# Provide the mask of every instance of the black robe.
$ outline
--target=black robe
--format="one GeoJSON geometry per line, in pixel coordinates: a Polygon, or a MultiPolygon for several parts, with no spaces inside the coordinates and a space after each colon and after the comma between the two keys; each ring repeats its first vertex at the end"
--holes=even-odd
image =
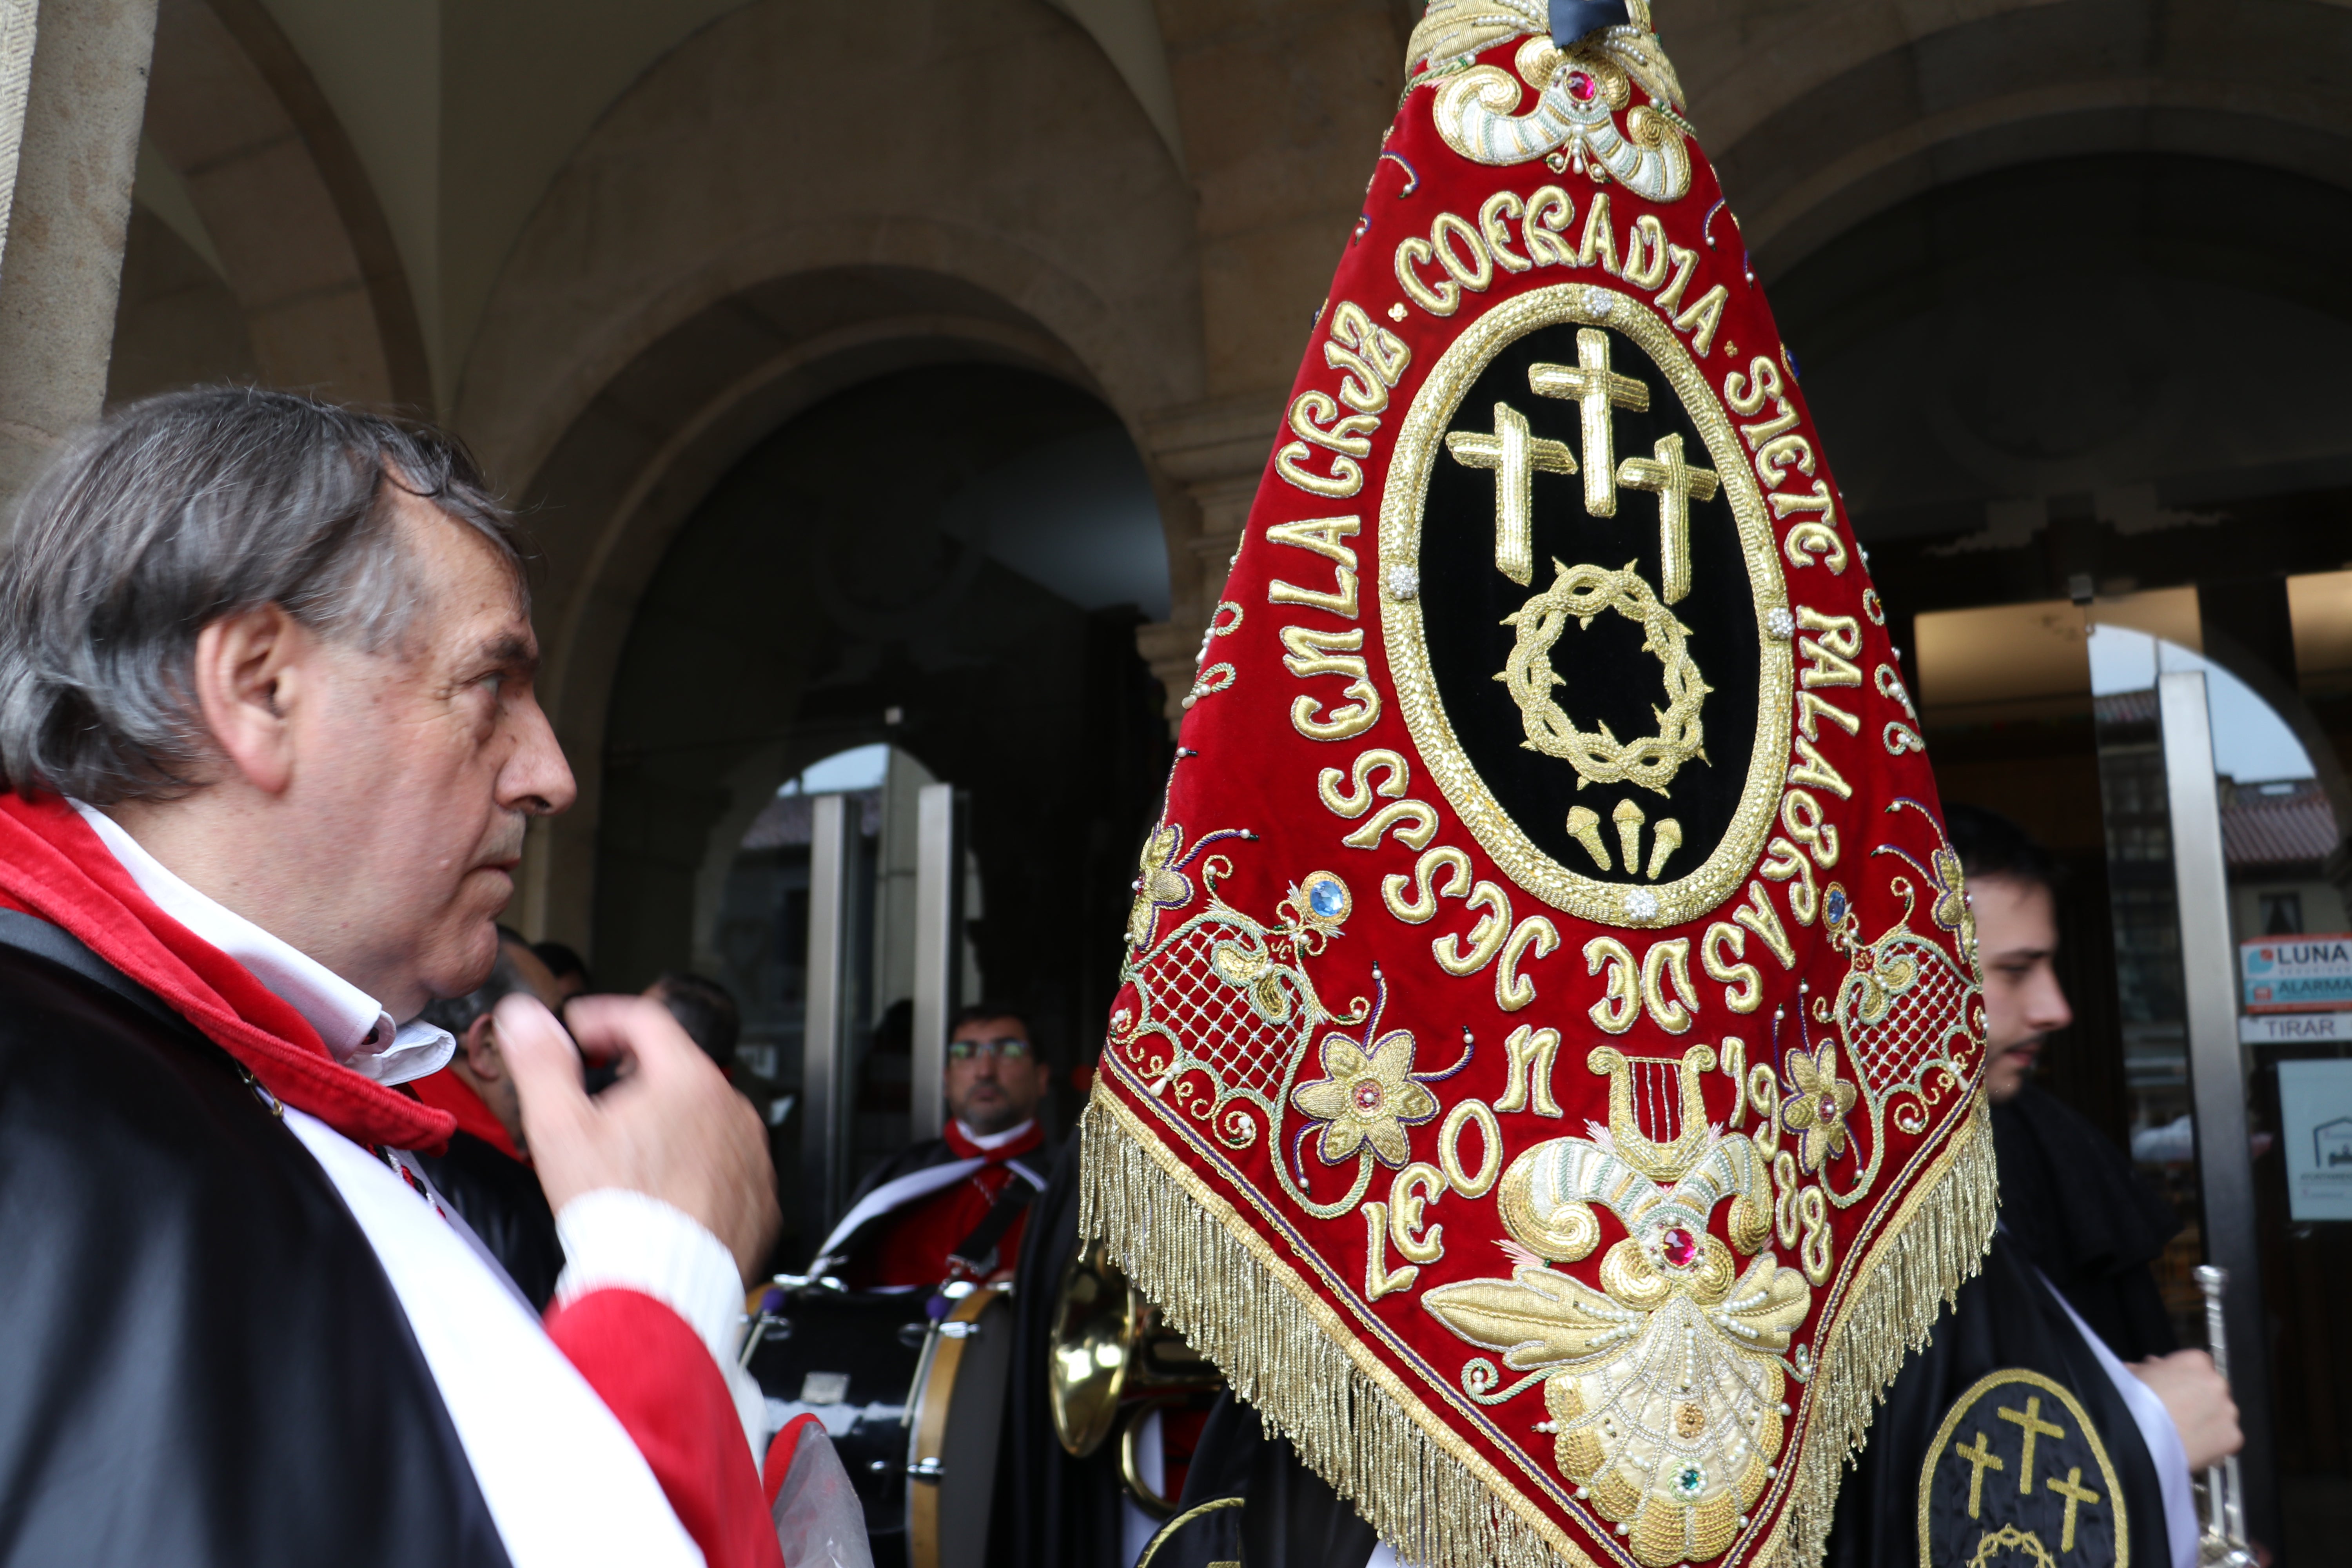
{"type": "Polygon", "coordinates": [[[226,1054],[57,926],[0,910],[0,1564],[310,1568],[317,1563],[501,1565],[509,1560],[430,1371],[373,1249],[315,1159],[247,1086],[226,1054]]]}
{"type": "MultiPolygon", "coordinates": [[[[1936,1322],[1929,1345],[1906,1361],[1871,1428],[1866,1447],[1841,1489],[1824,1568],[1874,1568],[1895,1564],[1954,1568],[1969,1563],[1987,1536],[2006,1529],[2032,1533],[2046,1552],[2069,1568],[2110,1568],[2119,1520],[2127,1532],[2130,1562],[2158,1568],[2171,1561],[2158,1474],[2128,1408],[2090,1347],[2011,1236],[1998,1233],[1981,1269],[1936,1322]],[[2066,1500],[2077,1490],[2097,1494],[2097,1501],[2075,1495],[2073,1550],[2064,1547],[2066,1500]],[[2061,1384],[2089,1418],[2090,1435],[2059,1395],[2034,1379],[2061,1384]],[[2093,1447],[2103,1449],[2116,1479],[2108,1484],[2093,1447]],[[2026,1468],[2028,1426],[2035,1430],[2032,1468],[2026,1468]],[[1924,1557],[1919,1536],[1924,1512],[1929,1539],[1924,1557]],[[1977,1385],[1995,1377],[2008,1380],[1980,1392],[1977,1385]]],[[[2032,1554],[1996,1548],[1990,1562],[2031,1562],[2032,1554]]]]}
{"type": "Polygon", "coordinates": [[[2171,1352],[2179,1343],[2149,1267],[2183,1224],[2167,1199],[2143,1180],[2123,1151],[2064,1102],[2029,1084],[2009,1102],[1992,1107],[1992,1119],[2004,1221],[2020,1250],[2035,1264],[2120,1359],[2130,1362],[2171,1352]]]}
{"type": "Polygon", "coordinates": [[[417,1158],[436,1190],[450,1202],[537,1312],[544,1313],[564,1263],[552,1214],[535,1172],[484,1140],[460,1130],[452,1135],[447,1150],[440,1155],[419,1154],[417,1158]]]}

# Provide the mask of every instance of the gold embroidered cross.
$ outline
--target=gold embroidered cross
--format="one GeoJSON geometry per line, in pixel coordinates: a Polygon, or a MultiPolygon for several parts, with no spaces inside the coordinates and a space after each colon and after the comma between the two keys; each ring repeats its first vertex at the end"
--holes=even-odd
{"type": "Polygon", "coordinates": [[[1623,486],[1654,492],[1658,495],[1660,542],[1660,598],[1670,605],[1687,595],[1692,575],[1688,540],[1688,508],[1691,500],[1712,500],[1720,486],[1716,471],[1688,466],[1683,458],[1683,439],[1679,433],[1662,437],[1654,445],[1654,458],[1626,458],[1618,468],[1617,481],[1623,486]]]}
{"type": "Polygon", "coordinates": [[[1955,1454],[1970,1464],[1971,1473],[1969,1503],[1969,1517],[1973,1520],[1979,1518],[1983,1478],[1985,1470],[2001,1471],[2006,1468],[2004,1462],[1991,1451],[1988,1439],[1980,1430],[1976,1434],[1974,1448],[1965,1445],[1956,1446],[1955,1454]]]}
{"type": "Polygon", "coordinates": [[[1532,568],[1531,522],[1532,477],[1537,472],[1573,475],[1579,467],[1564,443],[1532,437],[1527,417],[1499,401],[1494,408],[1495,433],[1453,432],[1445,437],[1446,448],[1462,465],[1496,472],[1495,527],[1496,568],[1522,586],[1530,584],[1532,568]]]}
{"type": "Polygon", "coordinates": [[[1998,1418],[2018,1425],[2023,1430],[2023,1450],[2019,1490],[2021,1495],[2031,1493],[2033,1484],[2033,1456],[2038,1436],[2046,1436],[2063,1439],[2067,1435],[2063,1428],[2039,1416],[2039,1396],[2029,1396],[2023,1413],[2003,1406],[1997,1410],[1998,1418]]]}
{"type": "Polygon", "coordinates": [[[2045,1482],[2048,1490],[2066,1498],[2062,1534],[2061,1552],[2068,1552],[2074,1549],[2078,1505],[2084,1503],[2098,1504],[2102,1500],[2097,1493],[2080,1484],[2080,1468],[2071,1468],[2064,1482],[2053,1479],[2045,1482]]]}
{"type": "Polygon", "coordinates": [[[1637,379],[1612,372],[1608,334],[1594,328],[1580,328],[1577,334],[1579,363],[1575,367],[1538,363],[1529,368],[1530,389],[1541,395],[1575,401],[1580,405],[1586,505],[1589,515],[1607,518],[1616,514],[1616,474],[1611,407],[1644,411],[1649,407],[1649,388],[1637,379]]]}

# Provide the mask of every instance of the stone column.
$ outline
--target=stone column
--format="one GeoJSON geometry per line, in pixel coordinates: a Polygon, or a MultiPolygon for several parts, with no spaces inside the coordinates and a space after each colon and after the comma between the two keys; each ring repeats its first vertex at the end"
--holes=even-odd
{"type": "Polygon", "coordinates": [[[100,413],[105,392],[121,261],[154,33],[156,0],[47,0],[36,10],[32,0],[0,0],[0,155],[5,155],[12,66],[24,84],[12,194],[0,250],[0,539],[12,523],[16,496],[62,435],[100,413]],[[29,48],[29,61],[9,52],[29,48]]]}
{"type": "Polygon", "coordinates": [[[1197,573],[1180,573],[1172,583],[1171,621],[1139,628],[1138,645],[1166,689],[1171,722],[1190,688],[1201,639],[1243,530],[1314,319],[1360,209],[1361,195],[1401,90],[1407,20],[1392,0],[1304,0],[1239,5],[1222,0],[1158,0],[1198,208],[1208,395],[1200,402],[1160,411],[1145,421],[1142,437],[1159,468],[1182,485],[1197,506],[1202,529],[1192,546],[1197,573]]]}

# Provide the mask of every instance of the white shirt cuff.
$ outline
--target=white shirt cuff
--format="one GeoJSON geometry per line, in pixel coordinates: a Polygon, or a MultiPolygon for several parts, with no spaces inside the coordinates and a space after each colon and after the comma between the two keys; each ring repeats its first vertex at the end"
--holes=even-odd
{"type": "Polygon", "coordinates": [[[741,1279],[733,1255],[715,1236],[682,1210],[641,1192],[604,1187],[575,1196],[555,1215],[556,1231],[567,1260],[555,1289],[554,1302],[560,1306],[603,1289],[632,1289],[651,1297],[675,1310],[709,1351],[726,1384],[757,1460],[764,1434],[765,1405],[757,1384],[735,1359],[744,1323],[741,1279]]]}

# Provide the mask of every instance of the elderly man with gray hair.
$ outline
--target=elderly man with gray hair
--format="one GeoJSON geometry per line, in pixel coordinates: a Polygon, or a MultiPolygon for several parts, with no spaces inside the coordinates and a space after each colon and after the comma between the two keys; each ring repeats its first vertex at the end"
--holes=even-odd
{"type": "Polygon", "coordinates": [[[781,1557],[755,1462],[763,1411],[732,1363],[743,1276],[777,1224],[761,1121],[657,1005],[635,998],[583,998],[569,1015],[582,1050],[627,1064],[617,1085],[591,1100],[572,1043],[539,1002],[517,994],[499,1003],[498,1032],[568,1262],[544,1321],[525,1304],[419,1170],[453,1121],[400,1087],[449,1061],[450,1036],[415,1018],[433,998],[467,994],[488,974],[529,821],[569,805],[575,785],[532,690],[536,647],[514,529],[459,447],[436,433],[278,393],[212,388],[137,403],[69,441],[24,502],[0,579],[0,1563],[776,1564],[781,1557]]]}

